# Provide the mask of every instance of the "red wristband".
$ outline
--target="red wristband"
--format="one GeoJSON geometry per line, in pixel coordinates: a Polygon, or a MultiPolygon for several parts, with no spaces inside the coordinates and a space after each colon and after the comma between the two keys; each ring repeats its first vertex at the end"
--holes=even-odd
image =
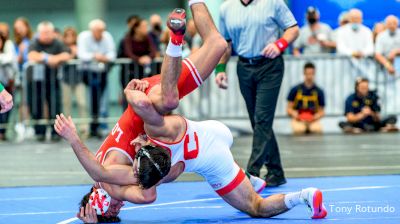
{"type": "Polygon", "coordinates": [[[289,44],[288,43],[285,39],[282,38],[278,39],[275,43],[275,44],[279,49],[282,54],[285,51],[289,44]]]}

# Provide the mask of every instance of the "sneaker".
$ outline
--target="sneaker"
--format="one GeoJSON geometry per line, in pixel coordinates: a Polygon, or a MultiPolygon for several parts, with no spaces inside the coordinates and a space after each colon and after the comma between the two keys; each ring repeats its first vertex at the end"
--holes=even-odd
{"type": "Polygon", "coordinates": [[[323,203],[323,197],[322,193],[319,189],[315,188],[306,188],[308,189],[303,189],[301,193],[301,196],[308,208],[311,214],[311,218],[314,219],[321,219],[326,217],[327,215],[327,211],[323,203]]]}
{"type": "Polygon", "coordinates": [[[259,194],[260,193],[264,190],[267,184],[262,178],[250,175],[250,178],[249,178],[254,190],[259,194]]]}
{"type": "Polygon", "coordinates": [[[267,174],[265,178],[265,182],[268,184],[265,186],[270,187],[276,187],[281,185],[286,184],[286,180],[284,176],[283,175],[279,176],[274,174],[267,174]]]}
{"type": "Polygon", "coordinates": [[[180,8],[177,8],[173,10],[173,11],[169,16],[167,21],[167,25],[170,30],[176,35],[184,35],[186,30],[186,13],[184,9],[180,8]]]}

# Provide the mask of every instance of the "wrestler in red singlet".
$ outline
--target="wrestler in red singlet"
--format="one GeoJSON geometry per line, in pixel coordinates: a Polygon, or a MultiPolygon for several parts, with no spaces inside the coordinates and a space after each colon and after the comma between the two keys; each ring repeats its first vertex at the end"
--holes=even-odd
{"type": "MultiPolygon", "coordinates": [[[[115,150],[125,154],[132,163],[135,157],[135,149],[130,143],[140,134],[144,132],[142,119],[135,113],[132,107],[129,105],[118,121],[97,152],[95,157],[102,165],[108,152],[115,150]]],[[[177,85],[180,99],[187,95],[201,85],[203,81],[193,63],[188,58],[182,61],[182,71],[177,85]]],[[[147,95],[150,90],[153,87],[161,82],[161,75],[156,75],[149,78],[142,79],[149,82],[149,87],[145,90],[147,95]]]]}

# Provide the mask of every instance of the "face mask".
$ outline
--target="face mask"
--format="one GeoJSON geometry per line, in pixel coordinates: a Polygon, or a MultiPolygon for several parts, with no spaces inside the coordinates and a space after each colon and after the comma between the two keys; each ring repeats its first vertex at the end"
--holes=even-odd
{"type": "Polygon", "coordinates": [[[158,32],[161,32],[162,30],[162,28],[160,24],[155,24],[153,27],[154,30],[158,32]]]}
{"type": "Polygon", "coordinates": [[[308,23],[311,25],[315,24],[317,21],[317,19],[315,18],[308,18],[308,23]]]}
{"type": "Polygon", "coordinates": [[[353,23],[352,26],[352,30],[356,32],[359,30],[359,24],[355,23],[353,23]]]}
{"type": "Polygon", "coordinates": [[[389,33],[390,37],[394,37],[396,35],[396,31],[390,31],[389,29],[389,33]]]}

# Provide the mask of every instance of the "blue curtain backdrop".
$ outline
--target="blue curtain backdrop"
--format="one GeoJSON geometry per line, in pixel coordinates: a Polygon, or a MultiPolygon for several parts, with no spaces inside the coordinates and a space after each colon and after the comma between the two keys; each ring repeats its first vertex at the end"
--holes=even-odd
{"type": "Polygon", "coordinates": [[[379,21],[383,21],[386,16],[390,14],[393,14],[400,17],[400,0],[290,0],[288,3],[292,11],[300,26],[302,26],[305,22],[305,13],[308,6],[314,6],[318,8],[321,13],[321,21],[328,23],[331,27],[336,28],[338,25],[338,17],[341,12],[348,10],[352,8],[357,8],[361,9],[364,13],[364,24],[372,28],[374,24],[379,21]]]}

